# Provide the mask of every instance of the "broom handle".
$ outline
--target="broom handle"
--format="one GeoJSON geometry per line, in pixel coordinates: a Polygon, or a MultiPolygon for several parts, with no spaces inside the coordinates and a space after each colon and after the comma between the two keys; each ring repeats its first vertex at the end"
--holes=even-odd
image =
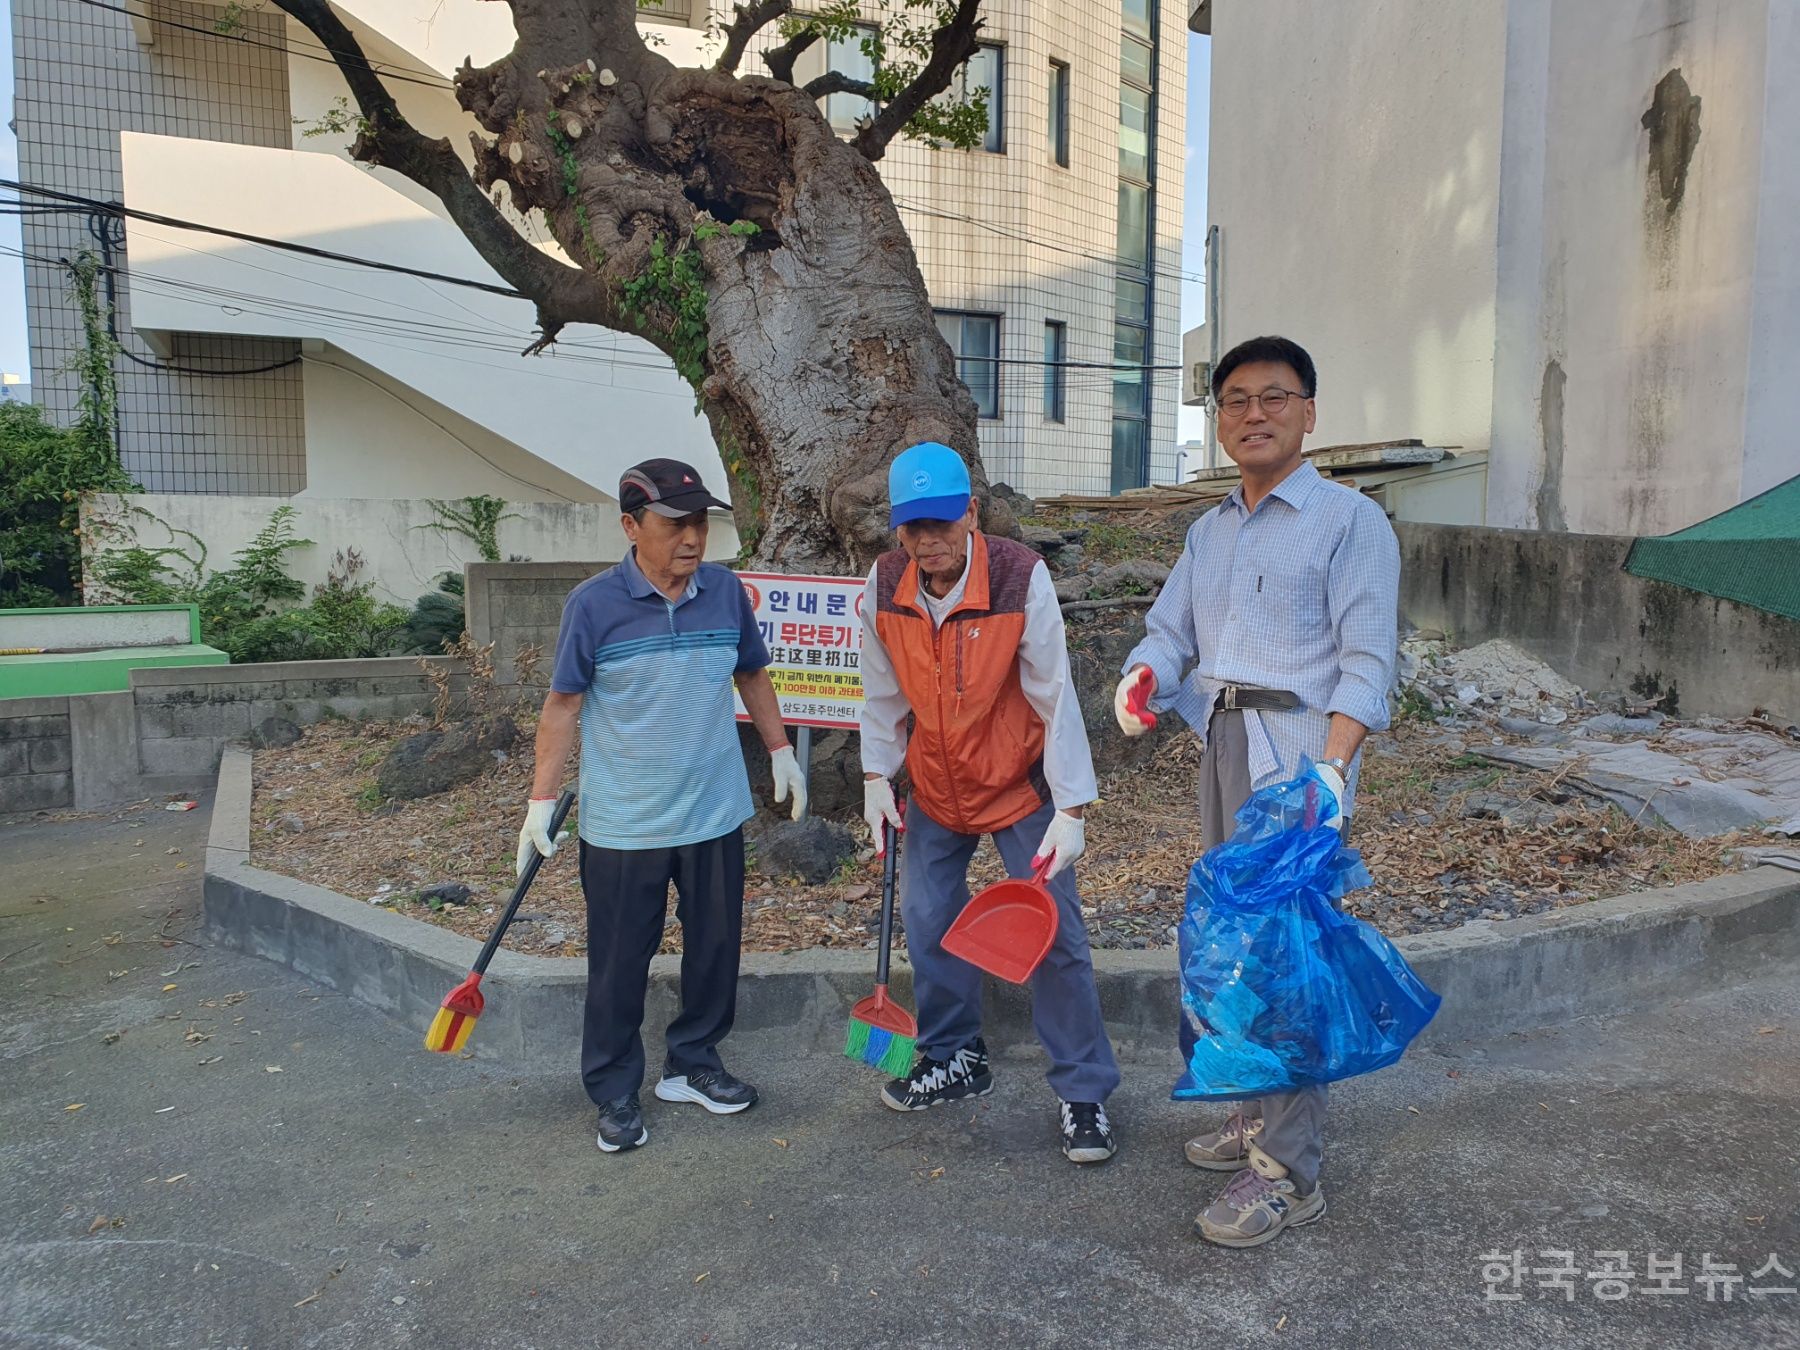
{"type": "MultiPolygon", "coordinates": [[[[507,907],[483,947],[472,968],[473,974],[483,974],[497,950],[525,895],[545,860],[544,856],[534,848],[525,870],[519,878],[507,907]]],[[[554,843],[575,799],[574,794],[565,790],[560,796],[548,829],[548,835],[554,843]]]]}
{"type": "Polygon", "coordinates": [[[885,850],[883,868],[883,881],[880,938],[876,984],[885,989],[889,980],[890,956],[893,927],[897,866],[898,832],[884,819],[883,826],[885,850]]]}

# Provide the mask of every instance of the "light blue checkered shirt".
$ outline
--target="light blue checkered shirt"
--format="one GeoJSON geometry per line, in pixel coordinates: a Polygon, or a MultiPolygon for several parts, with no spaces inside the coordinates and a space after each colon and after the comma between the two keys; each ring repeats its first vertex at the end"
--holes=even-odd
{"type": "Polygon", "coordinates": [[[1253,789],[1299,775],[1302,757],[1322,755],[1331,713],[1344,713],[1376,732],[1389,726],[1387,695],[1396,669],[1399,560],[1397,541],[1382,509],[1359,492],[1329,482],[1305,462],[1248,512],[1240,488],[1191,526],[1180,558],[1147,616],[1147,635],[1128,657],[1121,674],[1142,663],[1154,670],[1159,694],[1150,707],[1175,710],[1204,740],[1216,695],[1225,683],[1291,690],[1304,705],[1291,711],[1245,713],[1253,789]]]}

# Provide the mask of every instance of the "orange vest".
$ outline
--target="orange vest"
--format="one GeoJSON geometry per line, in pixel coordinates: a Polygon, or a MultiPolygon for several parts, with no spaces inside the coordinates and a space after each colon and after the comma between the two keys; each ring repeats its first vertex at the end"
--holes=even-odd
{"type": "Polygon", "coordinates": [[[1051,799],[1043,768],[1046,726],[1023,694],[1018,661],[1030,576],[1040,557],[1022,543],[971,533],[969,567],[963,598],[936,631],[919,596],[919,569],[902,549],[878,558],[876,630],[914,715],[906,759],[915,802],[937,823],[962,834],[990,833],[1019,822],[1051,799]]]}

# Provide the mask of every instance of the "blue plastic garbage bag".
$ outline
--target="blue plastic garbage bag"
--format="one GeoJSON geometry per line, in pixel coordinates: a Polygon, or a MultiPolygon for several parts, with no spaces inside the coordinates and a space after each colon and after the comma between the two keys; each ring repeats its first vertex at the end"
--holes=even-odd
{"type": "Polygon", "coordinates": [[[1176,1100],[1235,1100],[1353,1077],[1393,1064],[1438,1010],[1440,999],[1416,977],[1391,942],[1370,925],[1340,912],[1333,902],[1371,881],[1359,855],[1318,810],[1316,786],[1304,777],[1257,791],[1237,814],[1233,837],[1209,850],[1191,869],[1179,944],[1183,1015],[1197,1038],[1191,1058],[1172,1095],[1176,1100]]]}

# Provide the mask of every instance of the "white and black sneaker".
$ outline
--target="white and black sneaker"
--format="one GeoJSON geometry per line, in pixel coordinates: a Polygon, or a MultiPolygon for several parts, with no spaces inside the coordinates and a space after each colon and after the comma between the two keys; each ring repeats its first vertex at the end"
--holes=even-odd
{"type": "Polygon", "coordinates": [[[647,1143],[648,1133],[643,1120],[638,1094],[634,1092],[599,1106],[598,1132],[596,1142],[599,1150],[609,1153],[634,1149],[647,1143]]]}
{"type": "Polygon", "coordinates": [[[1117,1146],[1103,1105],[1097,1103],[1060,1101],[1060,1127],[1062,1152],[1070,1161],[1081,1164],[1105,1162],[1115,1154],[1117,1146]]]}
{"type": "Polygon", "coordinates": [[[720,1115],[739,1113],[753,1106],[758,1100],[757,1090],[721,1068],[697,1070],[684,1075],[668,1073],[657,1083],[655,1094],[661,1101],[697,1103],[710,1113],[720,1115]]]}
{"type": "Polygon", "coordinates": [[[881,1092],[883,1104],[897,1111],[922,1110],[944,1102],[986,1095],[992,1091],[993,1083],[989,1059],[983,1040],[978,1037],[971,1046],[958,1050],[949,1059],[939,1060],[921,1052],[909,1076],[891,1080],[881,1092]]]}

